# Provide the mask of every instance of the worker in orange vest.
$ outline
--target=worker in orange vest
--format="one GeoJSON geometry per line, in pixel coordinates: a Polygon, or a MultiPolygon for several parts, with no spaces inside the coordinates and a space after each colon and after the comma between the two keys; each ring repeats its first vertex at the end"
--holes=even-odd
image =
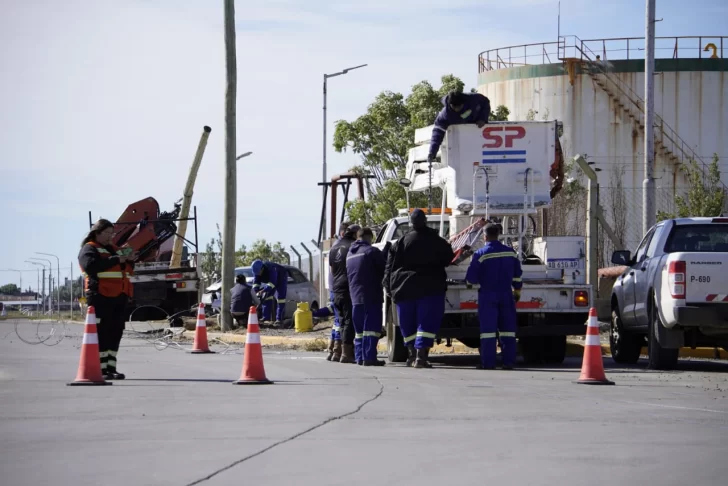
{"type": "Polygon", "coordinates": [[[85,294],[89,306],[94,306],[96,315],[101,367],[106,380],[124,379],[125,375],[117,371],[117,355],[125,326],[127,300],[133,296],[133,289],[129,277],[133,274],[134,262],[139,254],[135,252],[123,252],[112,243],[114,233],[114,224],[107,220],[101,218],[92,227],[88,234],[83,240],[78,258],[81,269],[85,278],[85,294]]]}

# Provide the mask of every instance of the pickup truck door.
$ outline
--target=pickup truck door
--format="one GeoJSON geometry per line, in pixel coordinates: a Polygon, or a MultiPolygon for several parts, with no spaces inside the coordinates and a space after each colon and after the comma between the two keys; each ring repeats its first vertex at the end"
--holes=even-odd
{"type": "Polygon", "coordinates": [[[635,301],[634,308],[634,326],[641,328],[648,326],[650,317],[648,312],[649,306],[648,300],[655,278],[655,274],[658,268],[661,258],[656,256],[657,253],[662,253],[656,251],[664,229],[664,223],[660,223],[655,227],[650,240],[647,245],[644,257],[641,263],[637,263],[637,268],[635,269],[634,282],[635,301]]]}
{"type": "Polygon", "coordinates": [[[620,314],[623,324],[627,327],[633,327],[636,325],[635,314],[635,303],[636,293],[635,286],[637,282],[638,274],[642,272],[642,268],[646,255],[646,249],[654,232],[654,228],[645,236],[635,252],[631,267],[622,277],[621,284],[623,288],[623,305],[620,314]]]}

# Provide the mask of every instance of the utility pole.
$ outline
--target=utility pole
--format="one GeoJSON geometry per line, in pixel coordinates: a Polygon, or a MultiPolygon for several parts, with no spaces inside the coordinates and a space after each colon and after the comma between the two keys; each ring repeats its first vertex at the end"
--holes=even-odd
{"type": "Polygon", "coordinates": [[[225,97],[225,160],[226,164],[224,217],[222,259],[222,268],[221,309],[222,313],[221,328],[224,332],[232,329],[232,317],[230,309],[231,299],[231,288],[234,283],[236,216],[236,204],[237,200],[236,183],[236,93],[237,87],[235,13],[234,8],[234,0],[224,0],[224,15],[227,87],[225,97]]]}
{"type": "Polygon", "coordinates": [[[643,203],[643,234],[647,234],[648,230],[656,223],[656,192],[654,176],[654,82],[655,56],[655,0],[646,0],[646,38],[645,69],[645,133],[644,156],[643,203]]]}
{"type": "MultiPolygon", "coordinates": [[[[351,71],[357,69],[368,66],[364,64],[353,67],[344,69],[343,71],[331,74],[323,74],[323,145],[322,184],[327,182],[327,119],[327,79],[345,74],[351,71]]],[[[322,241],[328,239],[333,235],[328,235],[325,233],[327,224],[326,209],[327,204],[326,197],[327,188],[324,184],[322,188],[323,218],[323,230],[322,241]]]]}

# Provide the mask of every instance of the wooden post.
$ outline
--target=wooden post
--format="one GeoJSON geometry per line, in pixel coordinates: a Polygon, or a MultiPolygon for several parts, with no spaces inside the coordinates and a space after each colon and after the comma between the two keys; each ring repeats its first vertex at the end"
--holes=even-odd
{"type": "Polygon", "coordinates": [[[236,216],[236,204],[237,200],[236,185],[236,97],[237,83],[234,0],[224,0],[224,16],[226,60],[226,71],[227,85],[225,97],[225,167],[225,196],[222,259],[222,267],[221,310],[222,314],[221,327],[223,331],[232,330],[232,317],[230,309],[231,301],[231,290],[234,283],[236,216]]]}

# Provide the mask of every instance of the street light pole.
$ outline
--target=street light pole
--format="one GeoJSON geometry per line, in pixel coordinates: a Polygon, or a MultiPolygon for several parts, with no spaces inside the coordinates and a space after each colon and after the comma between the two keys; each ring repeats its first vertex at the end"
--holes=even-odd
{"type": "Polygon", "coordinates": [[[50,260],[38,258],[37,257],[33,257],[28,259],[31,260],[42,261],[48,263],[48,269],[49,273],[48,277],[49,291],[49,302],[48,309],[52,316],[52,294],[53,290],[52,285],[52,264],[50,260]]]}
{"type": "MultiPolygon", "coordinates": [[[[42,281],[40,278],[40,271],[38,268],[38,274],[39,272],[38,279],[39,279],[37,289],[37,293],[39,293],[42,299],[44,294],[45,288],[45,267],[43,264],[36,262],[28,260],[24,262],[29,263],[37,266],[41,266],[43,269],[43,274],[42,281]],[[41,282],[43,287],[42,292],[41,289],[41,282]]],[[[39,306],[37,303],[36,307],[36,311],[38,310],[39,306]]]]}
{"type": "MultiPolygon", "coordinates": [[[[364,64],[353,67],[344,69],[343,71],[331,74],[323,74],[323,148],[322,146],[323,153],[322,182],[326,184],[327,178],[327,161],[326,157],[327,151],[327,79],[345,74],[351,71],[357,69],[368,66],[364,64]]],[[[325,185],[322,187],[323,213],[323,231],[326,232],[327,223],[326,212],[326,195],[327,189],[325,185]]],[[[328,239],[328,236],[322,234],[322,239],[328,239]]]]}
{"type": "Polygon", "coordinates": [[[60,299],[61,301],[60,292],[60,261],[58,256],[49,253],[35,252],[37,254],[54,257],[57,261],[57,274],[56,278],[57,294],[57,308],[60,319],[60,299]]]}
{"type": "Polygon", "coordinates": [[[7,269],[10,271],[17,272],[19,275],[20,292],[22,293],[23,289],[22,288],[22,271],[14,269],[7,269]]]}
{"type": "Polygon", "coordinates": [[[645,123],[643,199],[643,212],[642,217],[643,235],[656,223],[656,196],[654,174],[654,85],[655,53],[655,0],[646,0],[646,20],[645,85],[645,123]]]}

